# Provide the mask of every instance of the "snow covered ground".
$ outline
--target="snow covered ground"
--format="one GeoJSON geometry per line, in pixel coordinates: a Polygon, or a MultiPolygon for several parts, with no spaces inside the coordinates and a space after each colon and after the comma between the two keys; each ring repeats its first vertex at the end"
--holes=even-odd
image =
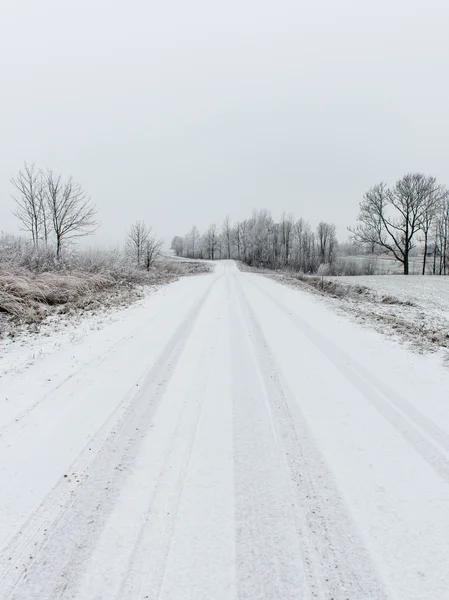
{"type": "Polygon", "coordinates": [[[437,351],[442,348],[449,348],[449,277],[413,275],[406,276],[400,275],[387,275],[385,276],[364,276],[331,278],[334,282],[355,287],[362,286],[369,289],[374,295],[352,295],[346,299],[344,306],[370,325],[374,324],[380,330],[395,336],[399,333],[403,337],[421,349],[437,351]]]}
{"type": "Polygon", "coordinates": [[[362,285],[368,287],[381,296],[392,296],[403,302],[409,301],[424,309],[447,316],[449,317],[449,277],[441,276],[433,276],[411,275],[407,276],[399,275],[386,275],[384,276],[373,276],[339,277],[334,279],[347,284],[356,285],[362,285]]]}
{"type": "MultiPolygon", "coordinates": [[[[403,265],[391,256],[385,255],[376,256],[363,254],[361,255],[352,255],[340,257],[343,262],[354,262],[361,267],[369,261],[374,269],[374,272],[378,275],[399,275],[403,274],[403,265]]],[[[422,272],[422,256],[418,255],[409,257],[409,272],[413,275],[420,275],[422,272]]],[[[430,257],[427,263],[427,273],[432,269],[433,265],[432,259],[430,257]]]]}
{"type": "Polygon", "coordinates": [[[327,299],[281,285],[258,274],[239,272],[232,261],[222,261],[213,274],[179,280],[95,327],[93,320],[71,344],[69,333],[39,354],[39,341],[32,347],[3,348],[3,366],[9,357],[25,358],[17,370],[4,368],[0,386],[0,590],[4,600],[141,600],[245,600],[313,600],[449,600],[449,373],[436,355],[419,355],[378,333],[355,324],[351,316],[334,311],[327,299]],[[33,351],[38,352],[32,361],[25,359],[33,351]]]}
{"type": "Polygon", "coordinates": [[[165,287],[148,286],[130,290],[124,294],[121,303],[112,301],[94,310],[85,311],[79,310],[61,314],[55,314],[36,324],[23,324],[19,325],[5,319],[3,335],[0,339],[0,384],[5,376],[9,374],[15,376],[24,372],[27,368],[47,355],[51,355],[69,347],[75,352],[79,346],[81,353],[85,352],[83,341],[87,335],[102,329],[109,324],[125,319],[129,311],[133,312],[140,306],[145,307],[150,297],[154,295],[164,295],[165,287]]]}

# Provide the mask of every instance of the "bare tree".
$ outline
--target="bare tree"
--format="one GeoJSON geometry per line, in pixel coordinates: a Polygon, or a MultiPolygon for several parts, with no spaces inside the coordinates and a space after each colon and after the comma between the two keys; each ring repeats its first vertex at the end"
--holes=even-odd
{"type": "Polygon", "coordinates": [[[319,265],[319,260],[317,256],[316,243],[316,237],[309,224],[305,223],[302,240],[302,251],[303,257],[301,269],[306,273],[310,272],[314,272],[318,269],[319,265]]]}
{"type": "Polygon", "coordinates": [[[13,213],[20,221],[23,229],[31,234],[33,244],[38,247],[41,238],[46,242],[48,238],[47,227],[46,208],[44,190],[44,178],[41,170],[37,169],[34,163],[29,165],[25,162],[23,170],[20,170],[17,176],[10,181],[17,190],[17,194],[13,197],[16,203],[16,207],[13,213]]]}
{"type": "Polygon", "coordinates": [[[189,257],[191,258],[195,258],[199,240],[200,238],[200,233],[197,228],[196,226],[193,226],[189,233],[187,237],[189,250],[189,257]]]}
{"type": "Polygon", "coordinates": [[[292,235],[293,235],[293,240],[292,244],[293,250],[293,256],[291,256],[291,261],[298,269],[302,269],[302,252],[303,248],[302,244],[303,236],[305,225],[304,220],[301,218],[294,223],[292,235]]]}
{"type": "Polygon", "coordinates": [[[230,259],[231,257],[232,234],[232,229],[229,217],[227,216],[223,223],[222,230],[222,234],[224,242],[225,247],[227,252],[227,258],[230,259]]]}
{"type": "Polygon", "coordinates": [[[293,219],[292,215],[286,215],[284,212],[280,225],[282,242],[282,246],[283,262],[285,266],[289,264],[291,248],[292,244],[293,236],[293,219]]]}
{"type": "Polygon", "coordinates": [[[396,259],[403,265],[403,273],[408,275],[410,252],[414,246],[415,235],[422,227],[426,212],[432,204],[432,198],[438,197],[435,178],[425,176],[419,173],[405,175],[390,191],[384,183],[375,186],[366,193],[360,205],[360,211],[357,228],[351,230],[354,241],[379,247],[391,252],[396,259]]]}
{"type": "Polygon", "coordinates": [[[171,245],[171,249],[175,252],[176,256],[182,256],[184,251],[184,242],[183,238],[179,236],[175,236],[172,241],[171,245]]]}
{"type": "Polygon", "coordinates": [[[48,246],[52,233],[51,215],[48,208],[47,193],[47,188],[44,174],[41,171],[40,178],[40,184],[37,190],[37,195],[39,208],[40,220],[40,238],[43,239],[45,246],[48,246]]]}
{"type": "Polygon", "coordinates": [[[215,254],[218,243],[217,228],[215,224],[211,224],[207,232],[206,231],[205,241],[206,251],[209,259],[215,260],[215,254]]]}
{"type": "Polygon", "coordinates": [[[249,259],[251,264],[258,266],[273,266],[274,261],[274,257],[270,251],[270,238],[273,228],[273,220],[270,212],[266,210],[254,211],[249,223],[250,231],[250,255],[249,259]]]}
{"type": "Polygon", "coordinates": [[[241,257],[242,245],[242,225],[239,221],[234,227],[232,235],[235,243],[235,246],[237,251],[237,255],[236,259],[240,261],[241,257]]]}
{"type": "MultiPolygon", "coordinates": [[[[383,221],[386,216],[390,193],[384,182],[374,186],[364,194],[363,200],[359,204],[360,212],[358,218],[358,225],[354,228],[349,228],[354,242],[373,247],[371,248],[379,247],[392,252],[394,255],[394,249],[393,240],[386,236],[385,229],[383,221]]],[[[398,260],[400,260],[398,256],[395,255],[398,260]]]]}
{"type": "MultiPolygon", "coordinates": [[[[439,199],[439,192],[435,177],[428,177],[418,173],[406,175],[397,182],[391,193],[391,204],[396,210],[400,218],[390,222],[390,227],[396,231],[394,240],[399,240],[398,248],[402,248],[402,254],[405,274],[409,274],[409,254],[414,245],[414,237],[417,231],[423,228],[426,218],[430,219],[439,199]]],[[[427,251],[426,247],[425,256],[427,251]]]]}
{"type": "Polygon", "coordinates": [[[337,242],[335,225],[323,222],[320,222],[317,228],[317,234],[320,256],[320,264],[332,264],[334,258],[337,242]]]}
{"type": "Polygon", "coordinates": [[[291,267],[307,272],[316,272],[321,263],[333,264],[337,247],[336,231],[334,225],[327,223],[320,224],[322,236],[321,243],[322,262],[320,258],[320,246],[317,242],[317,237],[308,224],[301,219],[295,223],[290,215],[283,215],[281,222],[275,222],[267,210],[254,211],[251,217],[232,226],[226,218],[219,236],[215,225],[211,225],[204,235],[200,237],[198,230],[194,228],[184,237],[183,255],[188,257],[192,256],[214,258],[236,258],[250,265],[272,268],[291,267]]]}
{"type": "Polygon", "coordinates": [[[421,230],[424,236],[424,244],[422,270],[422,274],[426,275],[427,258],[429,250],[429,233],[433,223],[440,213],[444,213],[445,202],[449,197],[449,190],[444,186],[435,186],[434,190],[429,194],[424,208],[421,223],[421,230]]]}
{"type": "Polygon", "coordinates": [[[434,234],[433,270],[433,274],[446,275],[447,273],[449,242],[449,198],[445,197],[441,203],[435,219],[434,234]],[[439,258],[438,265],[438,270],[437,267],[437,258],[439,258]]]}
{"type": "Polygon", "coordinates": [[[247,262],[248,258],[248,254],[250,242],[250,226],[248,220],[239,223],[239,237],[241,249],[240,253],[239,258],[245,262],[247,262]]]}
{"type": "Polygon", "coordinates": [[[138,268],[143,267],[149,268],[151,264],[154,253],[159,250],[161,246],[159,244],[159,249],[155,248],[156,241],[151,233],[151,228],[148,228],[143,221],[137,221],[132,224],[130,229],[126,235],[126,252],[128,256],[138,268]]]}
{"type": "Polygon", "coordinates": [[[99,225],[95,219],[96,209],[91,203],[89,196],[82,186],[71,177],[64,182],[61,175],[57,175],[48,170],[45,181],[46,207],[55,237],[56,245],[56,258],[59,259],[63,245],[68,241],[75,238],[82,237],[92,234],[99,225]]]}
{"type": "Polygon", "coordinates": [[[144,247],[144,266],[148,271],[159,255],[163,244],[162,240],[157,239],[155,235],[152,232],[151,228],[149,228],[148,233],[148,238],[144,247]]]}

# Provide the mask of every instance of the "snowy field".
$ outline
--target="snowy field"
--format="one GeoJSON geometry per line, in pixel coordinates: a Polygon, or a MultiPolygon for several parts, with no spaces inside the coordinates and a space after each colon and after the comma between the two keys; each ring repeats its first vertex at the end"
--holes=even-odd
{"type": "MultiPolygon", "coordinates": [[[[398,275],[403,274],[403,265],[392,257],[383,255],[373,257],[372,255],[351,255],[341,257],[341,261],[346,261],[358,263],[361,267],[368,260],[373,262],[373,267],[377,275],[390,275],[388,274],[398,275]]],[[[422,256],[411,256],[409,260],[409,272],[413,275],[420,275],[422,272],[422,256]]],[[[432,269],[432,259],[430,256],[427,263],[427,270],[432,269]]]]}
{"type": "Polygon", "coordinates": [[[409,275],[387,275],[328,278],[335,282],[355,288],[361,286],[368,289],[371,293],[358,295],[352,294],[340,303],[343,308],[349,310],[358,318],[386,333],[412,342],[414,346],[423,350],[436,350],[449,347],[449,277],[409,275]]]}
{"type": "Polygon", "coordinates": [[[386,276],[373,276],[339,277],[333,280],[352,285],[364,285],[378,294],[380,298],[387,296],[391,296],[403,302],[411,302],[422,309],[437,313],[443,316],[449,317],[449,277],[441,276],[433,276],[411,275],[407,276],[399,275],[390,275],[386,276]]]}

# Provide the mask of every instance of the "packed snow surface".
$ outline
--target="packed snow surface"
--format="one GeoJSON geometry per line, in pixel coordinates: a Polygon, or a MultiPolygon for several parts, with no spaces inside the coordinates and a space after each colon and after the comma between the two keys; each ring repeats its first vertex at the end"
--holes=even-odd
{"type": "Polygon", "coordinates": [[[41,342],[34,338],[32,361],[23,345],[4,346],[0,384],[0,591],[2,600],[141,600],[313,600],[449,600],[449,372],[435,355],[416,355],[377,332],[365,329],[307,292],[286,287],[260,275],[239,272],[232,261],[222,261],[213,274],[182,279],[96,328],[86,326],[79,336],[54,332],[41,342]],[[18,359],[17,369],[7,362],[18,359]]]}

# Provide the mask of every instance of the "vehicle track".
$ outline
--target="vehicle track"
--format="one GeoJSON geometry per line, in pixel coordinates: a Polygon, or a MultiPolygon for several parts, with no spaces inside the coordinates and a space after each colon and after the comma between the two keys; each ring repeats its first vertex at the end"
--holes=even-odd
{"type": "MultiPolygon", "coordinates": [[[[0,440],[1,444],[5,444],[9,436],[14,435],[26,426],[27,421],[41,404],[50,401],[68,385],[75,391],[81,383],[89,377],[95,376],[99,367],[108,361],[113,356],[124,350],[124,346],[132,340],[139,333],[143,330],[150,332],[153,325],[162,314],[171,308],[170,303],[166,303],[162,308],[150,316],[145,322],[126,334],[120,339],[111,345],[106,350],[102,348],[101,353],[78,366],[74,370],[46,392],[31,405],[18,412],[16,412],[8,418],[4,411],[2,411],[0,426],[0,440]]],[[[186,298],[186,292],[178,299],[182,303],[186,298]]]]}
{"type": "Polygon", "coordinates": [[[100,431],[88,442],[78,458],[67,471],[72,477],[62,478],[24,527],[3,552],[0,558],[0,588],[5,599],[48,598],[60,597],[69,592],[69,584],[78,577],[81,562],[87,559],[103,526],[126,476],[126,468],[130,466],[140,447],[144,434],[151,426],[152,419],[163,396],[180,356],[186,345],[202,308],[218,279],[214,279],[200,299],[188,313],[166,345],[155,363],[144,378],[137,393],[135,386],[100,431]]]}
{"type": "Polygon", "coordinates": [[[334,479],[318,450],[301,411],[298,399],[294,397],[273,358],[259,323],[247,299],[239,279],[235,277],[233,282],[243,315],[248,339],[251,343],[259,376],[264,383],[266,400],[269,404],[272,422],[292,487],[292,511],[302,554],[306,580],[304,597],[323,600],[338,599],[352,600],[369,599],[384,600],[388,597],[371,558],[350,515],[347,507],[339,492],[334,479]]]}
{"type": "Polygon", "coordinates": [[[333,341],[319,333],[315,328],[298,315],[294,313],[280,301],[252,280],[248,281],[269,299],[280,310],[288,317],[291,321],[307,338],[346,378],[371,404],[385,419],[444,480],[449,484],[449,435],[399,394],[392,390],[366,368],[336,345],[333,341]]]}
{"type": "MultiPolygon", "coordinates": [[[[0,447],[0,477],[12,487],[0,493],[0,527],[10,536],[0,557],[0,596],[6,600],[366,600],[449,600],[447,567],[449,490],[443,477],[448,437],[444,430],[327,338],[328,326],[338,319],[304,295],[291,296],[304,312],[304,318],[288,307],[285,287],[237,272],[234,262],[221,262],[215,274],[193,282],[181,308],[173,287],[167,316],[144,321],[138,331],[132,318],[128,329],[137,337],[118,343],[97,369],[84,369],[64,387],[56,418],[49,400],[25,417],[29,439],[17,428],[0,447]],[[103,385],[101,411],[89,417],[103,385]],[[120,358],[126,370],[126,381],[120,385],[120,358]],[[84,411],[70,436],[73,416],[84,411]],[[15,519],[13,528],[2,518],[7,514],[15,519]]],[[[348,324],[337,321],[335,331],[348,330],[355,340],[366,339],[348,324]]]]}

